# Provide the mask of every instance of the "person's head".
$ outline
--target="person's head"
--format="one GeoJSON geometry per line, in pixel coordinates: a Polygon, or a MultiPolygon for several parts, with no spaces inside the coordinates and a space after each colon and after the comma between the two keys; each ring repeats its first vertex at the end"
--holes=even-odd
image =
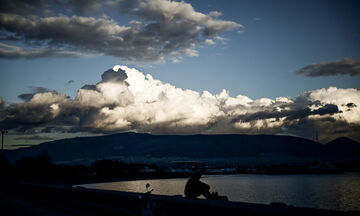
{"type": "Polygon", "coordinates": [[[194,172],[196,173],[192,174],[191,178],[196,179],[200,179],[203,173],[203,171],[197,171],[199,172],[194,172]]]}

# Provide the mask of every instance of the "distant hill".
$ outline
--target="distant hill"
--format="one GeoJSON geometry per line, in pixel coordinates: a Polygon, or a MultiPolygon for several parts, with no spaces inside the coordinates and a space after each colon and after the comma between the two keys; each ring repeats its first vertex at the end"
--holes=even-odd
{"type": "Polygon", "coordinates": [[[154,160],[161,159],[165,160],[186,159],[206,160],[218,159],[222,158],[224,160],[236,158],[240,160],[246,158],[250,158],[255,162],[258,157],[269,157],[273,160],[287,160],[288,158],[307,159],[333,158],[340,159],[344,159],[359,158],[360,144],[352,140],[345,138],[339,138],[325,145],[307,139],[291,136],[267,135],[157,135],[134,133],[121,133],[111,135],[91,137],[83,137],[59,140],[43,143],[39,145],[15,150],[9,150],[4,153],[12,163],[24,156],[35,156],[45,151],[47,151],[53,162],[62,162],[83,163],[100,159],[118,159],[136,162],[144,160],[154,160]]]}
{"type": "Polygon", "coordinates": [[[326,155],[331,158],[359,158],[360,156],[360,143],[345,137],[340,137],[326,144],[326,155]]]}

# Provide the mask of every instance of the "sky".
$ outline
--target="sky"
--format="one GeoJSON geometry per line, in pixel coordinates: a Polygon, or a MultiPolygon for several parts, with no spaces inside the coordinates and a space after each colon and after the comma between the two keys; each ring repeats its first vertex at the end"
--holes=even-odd
{"type": "Polygon", "coordinates": [[[0,8],[0,128],[8,131],[6,148],[14,148],[66,137],[87,136],[130,131],[158,134],[177,134],[218,133],[293,135],[312,139],[317,132],[322,143],[344,135],[360,142],[360,18],[358,1],[291,1],[229,1],[105,0],[59,0],[49,1],[3,0],[0,8]]]}

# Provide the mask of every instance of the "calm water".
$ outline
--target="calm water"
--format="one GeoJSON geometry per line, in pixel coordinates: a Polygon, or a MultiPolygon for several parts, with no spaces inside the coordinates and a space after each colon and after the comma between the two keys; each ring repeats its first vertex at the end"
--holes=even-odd
{"type": "MultiPolygon", "coordinates": [[[[280,202],[295,206],[340,210],[355,210],[360,211],[360,173],[347,173],[345,174],[313,175],[254,175],[250,174],[228,175],[219,175],[203,176],[202,181],[210,185],[212,190],[219,192],[220,195],[226,195],[232,201],[236,201],[267,204],[274,202],[280,202]]],[[[106,183],[86,184],[81,186],[89,188],[133,192],[146,192],[145,187],[146,183],[150,183],[153,190],[153,194],[170,195],[183,195],[184,189],[187,179],[181,178],[175,179],[143,180],[114,182],[106,183]]]]}

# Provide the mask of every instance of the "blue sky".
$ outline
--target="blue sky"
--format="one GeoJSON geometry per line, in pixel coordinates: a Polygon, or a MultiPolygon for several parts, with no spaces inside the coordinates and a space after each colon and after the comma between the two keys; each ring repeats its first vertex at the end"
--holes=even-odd
{"type": "MultiPolygon", "coordinates": [[[[48,88],[75,98],[78,90],[86,84],[95,84],[101,80],[101,74],[115,65],[125,65],[136,68],[145,74],[150,73],[154,78],[182,89],[189,89],[199,92],[208,91],[213,94],[218,94],[224,89],[228,90],[231,97],[235,97],[240,94],[252,99],[284,97],[295,98],[305,92],[332,86],[345,89],[351,88],[360,89],[360,76],[356,74],[351,76],[341,72],[336,75],[312,76],[304,76],[295,72],[311,64],[324,62],[328,63],[340,61],[345,58],[356,60],[360,58],[360,16],[358,12],[360,8],[358,1],[217,1],[194,1],[187,1],[197,13],[208,14],[212,11],[217,11],[223,14],[213,19],[234,22],[227,27],[206,38],[216,43],[195,42],[191,49],[196,50],[199,56],[183,55],[175,56],[179,62],[173,62],[169,53],[165,54],[163,61],[144,61],[137,59],[130,61],[121,54],[112,55],[88,48],[76,50],[82,54],[89,54],[86,50],[90,50],[90,56],[75,56],[60,57],[56,55],[42,56],[34,58],[12,57],[2,54],[0,60],[1,75],[0,88],[0,98],[9,103],[19,103],[23,101],[17,96],[28,92],[31,86],[48,88]],[[68,83],[71,79],[75,82],[68,83]]],[[[119,25],[128,26],[130,20],[140,20],[147,24],[153,22],[145,10],[144,14],[123,13],[121,9],[113,10],[103,7],[101,14],[91,10],[78,14],[68,4],[61,9],[56,9],[49,15],[37,14],[31,11],[14,10],[9,2],[9,7],[1,8],[1,14],[15,14],[27,18],[32,12],[41,17],[64,15],[69,17],[73,15],[88,17],[101,18],[105,14],[119,25]]],[[[2,36],[11,33],[23,36],[27,39],[15,41],[1,39],[1,44],[16,45],[22,49],[54,45],[50,43],[42,43],[44,40],[21,30],[12,30],[4,21],[1,25],[2,36]]],[[[66,43],[64,47],[74,45],[66,43]]]]}
{"type": "MultiPolygon", "coordinates": [[[[359,87],[360,77],[341,76],[310,78],[295,75],[295,71],[311,63],[335,61],[345,57],[360,58],[360,28],[358,11],[359,5],[354,1],[230,1],[223,2],[215,1],[186,1],[192,4],[195,10],[205,13],[215,10],[224,14],[220,19],[235,21],[245,27],[222,33],[221,36],[227,39],[226,44],[219,43],[215,45],[198,45],[199,57],[186,57],[179,63],[168,62],[157,64],[147,63],[142,71],[149,73],[162,81],[171,83],[180,88],[187,88],[199,91],[207,90],[213,93],[217,93],[226,88],[232,96],[243,94],[255,99],[263,97],[296,96],[305,91],[332,86],[345,88],[350,87],[355,88],[359,87]]],[[[17,95],[28,91],[27,86],[40,86],[56,90],[74,96],[79,88],[86,83],[96,83],[99,79],[101,73],[116,64],[124,64],[139,68],[144,65],[140,63],[136,64],[130,64],[118,58],[109,56],[84,58],[48,58],[25,60],[0,60],[1,70],[1,96],[4,100],[18,102],[17,95]],[[65,85],[70,80],[75,80],[73,84],[65,85]]]]}

